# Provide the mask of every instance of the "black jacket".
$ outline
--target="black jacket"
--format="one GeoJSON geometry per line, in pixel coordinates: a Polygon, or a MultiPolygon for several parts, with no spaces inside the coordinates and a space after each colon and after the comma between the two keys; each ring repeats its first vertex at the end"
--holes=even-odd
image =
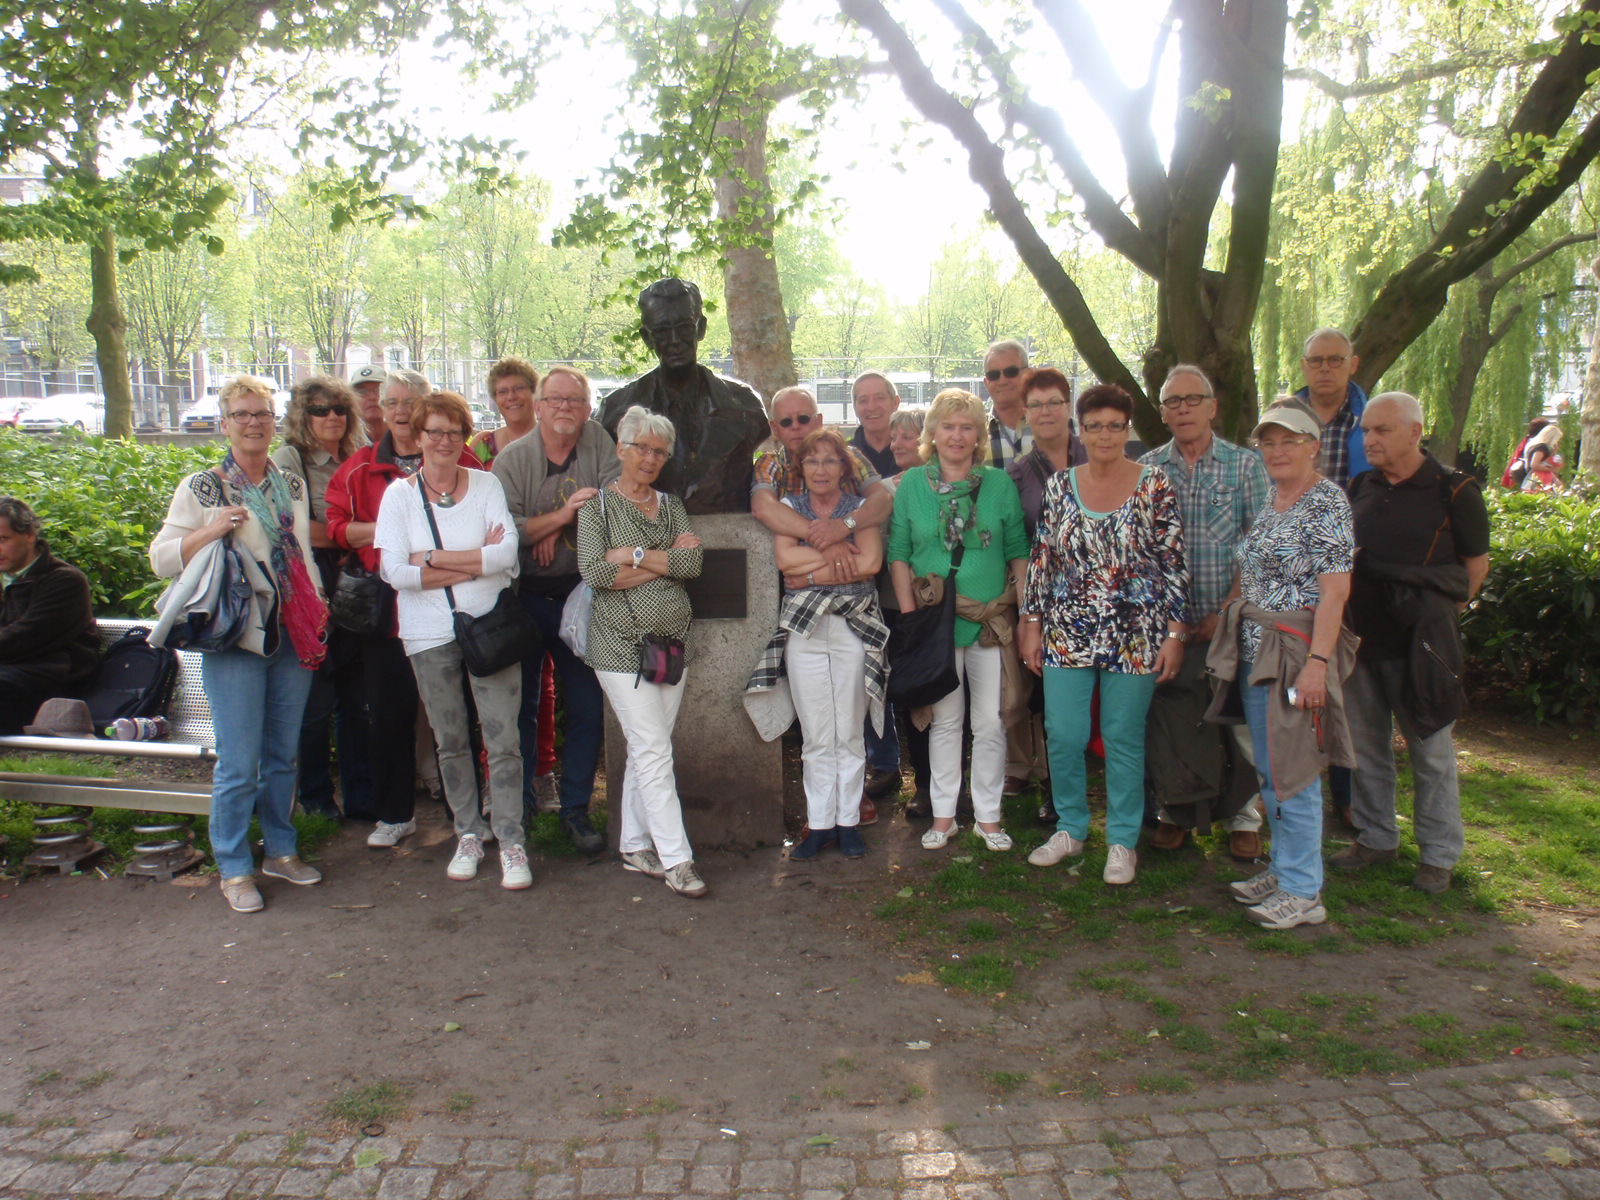
{"type": "Polygon", "coordinates": [[[1422,739],[1455,721],[1464,709],[1463,664],[1457,605],[1468,600],[1469,583],[1465,567],[1455,563],[1435,566],[1407,566],[1364,561],[1358,557],[1356,568],[1384,587],[1385,607],[1398,628],[1410,630],[1410,643],[1401,700],[1422,739]]]}
{"type": "Polygon", "coordinates": [[[0,664],[20,668],[50,681],[69,685],[83,682],[94,672],[99,656],[99,642],[88,580],[81,570],[53,556],[41,538],[39,555],[23,576],[5,589],[0,601],[0,664]]]}

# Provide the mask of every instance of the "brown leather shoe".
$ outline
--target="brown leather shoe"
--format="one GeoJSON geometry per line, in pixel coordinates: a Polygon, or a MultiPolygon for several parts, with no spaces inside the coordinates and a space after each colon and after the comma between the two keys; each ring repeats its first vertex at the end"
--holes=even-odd
{"type": "Polygon", "coordinates": [[[1329,865],[1339,870],[1350,871],[1360,870],[1370,866],[1393,862],[1397,854],[1396,850],[1380,850],[1368,847],[1358,841],[1348,847],[1330,856],[1328,860],[1329,865]]]}
{"type": "Polygon", "coordinates": [[[1150,845],[1153,849],[1165,851],[1175,851],[1182,848],[1188,835],[1188,830],[1173,824],[1163,822],[1158,824],[1155,830],[1150,837],[1150,845]]]}
{"type": "Polygon", "coordinates": [[[924,819],[932,817],[931,797],[926,789],[917,789],[912,798],[906,802],[903,812],[907,819],[924,819]]]}
{"type": "Polygon", "coordinates": [[[864,789],[866,796],[873,800],[881,799],[887,796],[897,794],[902,790],[903,782],[900,773],[896,771],[874,769],[867,772],[864,789]]]}
{"type": "Polygon", "coordinates": [[[873,800],[864,795],[861,801],[859,813],[859,826],[865,827],[876,824],[880,818],[877,807],[873,800]]]}
{"type": "Polygon", "coordinates": [[[1451,882],[1451,871],[1446,868],[1423,864],[1416,869],[1410,886],[1429,894],[1442,894],[1449,889],[1451,882]]]}
{"type": "Polygon", "coordinates": [[[1233,860],[1243,863],[1253,862],[1262,856],[1262,843],[1258,831],[1239,830],[1229,832],[1229,854],[1233,860]]]}
{"type": "Polygon", "coordinates": [[[1029,787],[1029,781],[1021,777],[1006,776],[1004,780],[1002,792],[1002,796],[1009,797],[1020,795],[1027,791],[1029,787]]]}

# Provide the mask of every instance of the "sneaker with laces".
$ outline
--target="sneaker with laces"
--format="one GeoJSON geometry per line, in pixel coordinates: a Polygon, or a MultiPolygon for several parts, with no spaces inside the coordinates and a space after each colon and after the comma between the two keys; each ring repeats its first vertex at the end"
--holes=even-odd
{"type": "Polygon", "coordinates": [[[992,831],[987,831],[975,826],[975,831],[989,850],[999,852],[1010,851],[1013,847],[1013,841],[1009,834],[1002,828],[992,831]]]}
{"type": "Polygon", "coordinates": [[[478,873],[479,865],[484,856],[483,842],[477,835],[465,834],[459,839],[456,851],[447,868],[447,878],[457,881],[466,881],[474,879],[478,873]]]}
{"type": "Polygon", "coordinates": [[[282,879],[296,885],[305,886],[314,885],[322,880],[321,873],[294,855],[268,859],[263,862],[262,871],[264,875],[282,879]]]}
{"type": "Polygon", "coordinates": [[[647,847],[641,850],[621,853],[622,862],[625,870],[644,874],[650,878],[658,880],[666,880],[666,870],[655,849],[647,847]]]}
{"type": "Polygon", "coordinates": [[[1038,866],[1052,866],[1060,863],[1063,859],[1084,854],[1085,843],[1067,832],[1058,830],[1043,844],[1030,853],[1027,860],[1030,864],[1038,866]]]}
{"type": "Polygon", "coordinates": [[[577,810],[570,813],[563,813],[560,819],[562,825],[579,851],[586,855],[592,856],[601,852],[605,846],[605,840],[593,827],[587,810],[577,810]]]}
{"type": "Polygon", "coordinates": [[[1132,883],[1135,879],[1137,863],[1137,853],[1130,847],[1114,845],[1108,848],[1108,855],[1103,874],[1103,882],[1113,885],[1124,885],[1132,883]]]}
{"type": "Polygon", "coordinates": [[[1259,904],[1278,891],[1278,879],[1274,871],[1266,870],[1246,880],[1229,883],[1230,893],[1236,901],[1249,905],[1259,904]]]}
{"type": "Polygon", "coordinates": [[[393,823],[378,821],[366,840],[369,848],[393,848],[404,838],[416,833],[416,824],[414,819],[399,823],[393,823]]]}
{"type": "Polygon", "coordinates": [[[536,775],[533,781],[533,790],[535,799],[534,810],[539,813],[560,812],[560,804],[556,777],[553,771],[542,775],[536,775]]]}
{"type": "Polygon", "coordinates": [[[1247,909],[1245,915],[1253,922],[1270,930],[1284,930],[1307,924],[1322,924],[1326,919],[1326,913],[1319,896],[1308,899],[1278,890],[1261,903],[1247,909]]]}
{"type": "Polygon", "coordinates": [[[221,881],[221,891],[226,901],[234,911],[242,913],[252,913],[261,911],[264,907],[263,899],[252,876],[246,875],[227,878],[221,881]]]}
{"type": "Polygon", "coordinates": [[[708,893],[708,888],[699,875],[692,860],[687,860],[665,871],[665,882],[669,888],[680,895],[690,898],[704,898],[708,893]]]}
{"type": "Polygon", "coordinates": [[[503,845],[500,854],[503,874],[502,887],[508,890],[522,890],[531,887],[533,879],[525,847],[518,845],[503,845]]]}

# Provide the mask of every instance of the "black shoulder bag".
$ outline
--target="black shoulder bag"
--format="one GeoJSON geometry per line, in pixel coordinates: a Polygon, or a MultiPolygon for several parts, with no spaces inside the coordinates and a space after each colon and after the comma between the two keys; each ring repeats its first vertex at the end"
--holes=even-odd
{"type": "MultiPolygon", "coordinates": [[[[455,635],[466,668],[473,676],[484,677],[496,674],[530,656],[542,653],[543,639],[537,627],[511,587],[503,587],[492,610],[478,617],[457,610],[452,588],[446,585],[444,592],[452,610],[455,635]]],[[[419,478],[418,486],[436,549],[443,549],[432,506],[428,499],[425,487],[419,478]]]]}
{"type": "MultiPolygon", "coordinates": [[[[941,604],[901,613],[892,631],[886,648],[889,670],[886,692],[891,703],[909,708],[930,706],[956,690],[960,683],[955,661],[956,576],[964,556],[964,540],[953,550],[941,604]]],[[[975,518],[980,479],[976,481],[970,494],[975,518]]]]}

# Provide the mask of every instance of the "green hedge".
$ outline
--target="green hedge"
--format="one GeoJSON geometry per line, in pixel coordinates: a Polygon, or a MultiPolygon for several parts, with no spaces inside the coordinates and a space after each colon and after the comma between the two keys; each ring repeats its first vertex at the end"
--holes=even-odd
{"type": "Polygon", "coordinates": [[[44,438],[0,428],[0,494],[13,494],[27,503],[41,516],[52,551],[86,572],[90,580],[97,615],[108,617],[148,617],[163,585],[154,578],[148,559],[148,546],[163,521],[177,483],[188,474],[220,461],[221,446],[180,447],[85,436],[72,431],[44,438]]]}
{"type": "Polygon", "coordinates": [[[1539,721],[1554,719],[1577,723],[1600,714],[1600,624],[1595,617],[1600,604],[1600,502],[1578,496],[1522,495],[1491,489],[1488,495],[1492,534],[1490,571],[1479,598],[1462,623],[1473,692],[1509,697],[1539,721]]]}

